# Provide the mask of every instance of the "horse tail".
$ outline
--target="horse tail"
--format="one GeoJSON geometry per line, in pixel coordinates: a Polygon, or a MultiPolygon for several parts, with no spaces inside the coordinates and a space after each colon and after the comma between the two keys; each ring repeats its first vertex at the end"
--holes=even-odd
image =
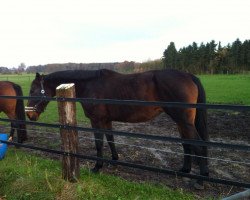
{"type": "MultiPolygon", "coordinates": [[[[24,103],[24,100],[22,99],[17,99],[16,107],[15,111],[17,120],[20,120],[25,121],[26,119],[24,103]]],[[[18,126],[17,130],[18,142],[22,142],[28,139],[27,138],[26,124],[24,124],[18,123],[17,128],[18,126]]],[[[23,96],[22,88],[17,84],[13,83],[13,87],[16,93],[16,96],[23,96]]]]}
{"type": "MultiPolygon", "coordinates": [[[[206,141],[208,140],[207,123],[207,109],[203,108],[197,108],[196,111],[195,124],[196,130],[197,128],[198,133],[202,140],[206,141]]],[[[192,75],[192,79],[193,81],[196,85],[198,89],[198,96],[197,103],[206,103],[206,96],[205,91],[200,81],[196,76],[192,75]]]]}

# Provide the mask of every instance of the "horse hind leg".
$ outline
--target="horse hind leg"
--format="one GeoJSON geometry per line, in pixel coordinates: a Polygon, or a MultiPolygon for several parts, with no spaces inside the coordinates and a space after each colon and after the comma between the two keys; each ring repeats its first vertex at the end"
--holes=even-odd
{"type": "MultiPolygon", "coordinates": [[[[17,129],[16,123],[12,122],[10,124],[10,130],[9,139],[7,140],[12,141],[13,141],[15,130],[16,129],[17,129]]],[[[5,113],[10,120],[14,120],[15,118],[15,114],[11,112],[5,112],[5,113]]]]}
{"type": "Polygon", "coordinates": [[[17,129],[17,138],[19,143],[22,143],[28,139],[27,136],[26,125],[24,124],[18,124],[17,127],[16,131],[17,129]]]}
{"type": "Polygon", "coordinates": [[[19,124],[12,122],[11,121],[11,126],[9,139],[7,140],[12,141],[13,141],[13,139],[15,131],[16,129],[17,135],[17,141],[18,143],[22,143],[23,141],[22,134],[21,136],[20,131],[23,131],[21,130],[20,129],[19,124]]]}
{"type": "MultiPolygon", "coordinates": [[[[96,149],[97,151],[97,157],[99,158],[103,158],[103,142],[104,134],[101,132],[96,131],[95,133],[94,131],[96,149]]],[[[111,149],[112,157],[113,160],[118,160],[118,155],[115,146],[114,142],[114,138],[113,134],[105,133],[110,149],[111,149]]],[[[91,123],[93,128],[97,128],[111,130],[112,128],[112,123],[110,122],[105,122],[101,121],[97,122],[91,120],[91,123]]],[[[99,172],[99,171],[103,166],[103,161],[99,160],[97,160],[95,166],[91,171],[95,173],[99,172]]]]}
{"type": "MultiPolygon", "coordinates": [[[[204,176],[208,176],[208,171],[206,153],[204,150],[205,148],[201,146],[183,144],[184,150],[184,161],[183,168],[180,170],[186,173],[191,171],[191,164],[192,160],[191,155],[193,151],[195,155],[193,156],[198,156],[200,172],[200,175],[204,176]],[[188,155],[185,154],[189,153],[188,154],[188,155]]],[[[195,127],[193,124],[185,123],[186,124],[180,123],[178,123],[178,128],[183,139],[190,139],[197,140],[201,140],[195,127]]],[[[194,185],[196,189],[202,189],[204,188],[202,180],[198,180],[196,184],[194,185]]]]}
{"type": "Polygon", "coordinates": [[[10,131],[10,133],[8,141],[12,142],[13,140],[15,130],[15,126],[13,122],[11,122],[10,131]]]}
{"type": "Polygon", "coordinates": [[[192,152],[191,147],[189,144],[182,144],[184,151],[184,157],[183,166],[180,171],[186,173],[190,173],[191,169],[191,162],[192,164],[191,160],[192,160],[191,156],[192,152]]]}
{"type": "Polygon", "coordinates": [[[24,140],[22,139],[25,139],[21,136],[24,134],[20,134],[22,131],[20,125],[14,122],[11,122],[10,132],[9,139],[7,140],[12,141],[13,141],[15,131],[16,129],[17,135],[17,141],[18,143],[22,143],[24,140]]]}
{"type": "MultiPolygon", "coordinates": [[[[93,167],[91,171],[94,173],[98,173],[99,171],[103,166],[103,161],[101,160],[103,157],[103,143],[104,133],[103,133],[99,131],[95,131],[94,134],[95,140],[95,144],[97,153],[97,157],[101,159],[99,160],[97,160],[95,166],[93,167]]],[[[107,128],[105,123],[101,121],[97,121],[91,120],[91,122],[92,128],[103,129],[107,128]]]]}

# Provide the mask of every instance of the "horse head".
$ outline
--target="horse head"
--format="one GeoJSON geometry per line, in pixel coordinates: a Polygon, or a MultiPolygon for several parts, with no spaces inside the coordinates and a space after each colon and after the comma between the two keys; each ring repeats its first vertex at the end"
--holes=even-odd
{"type": "Polygon", "coordinates": [[[44,112],[44,111],[46,107],[49,102],[50,101],[46,100],[46,97],[50,97],[54,96],[53,91],[51,88],[45,80],[46,75],[41,75],[38,73],[36,73],[36,77],[35,78],[32,82],[30,89],[29,96],[34,98],[28,100],[27,106],[25,109],[27,115],[29,119],[33,121],[37,121],[41,113],[44,112]]]}

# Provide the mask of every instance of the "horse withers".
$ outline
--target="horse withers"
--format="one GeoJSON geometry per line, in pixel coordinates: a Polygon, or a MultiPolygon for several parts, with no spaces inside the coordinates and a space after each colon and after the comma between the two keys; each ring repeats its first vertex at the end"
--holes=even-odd
{"type": "MultiPolygon", "coordinates": [[[[8,99],[4,98],[0,98],[0,112],[2,112],[6,114],[9,119],[14,120],[20,120],[25,121],[25,114],[24,103],[23,99],[11,99],[13,98],[8,99]]],[[[0,96],[23,96],[22,90],[20,86],[19,85],[12,82],[6,81],[0,81],[0,96]]],[[[17,132],[17,141],[20,143],[24,142],[27,138],[27,136],[26,125],[23,123],[11,122],[11,128],[10,132],[9,141],[13,140],[14,133],[16,129],[17,132]]]]}
{"type": "MultiPolygon", "coordinates": [[[[72,70],[55,72],[47,75],[43,75],[37,74],[31,85],[30,92],[30,96],[43,96],[52,97],[56,95],[56,87],[63,83],[75,83],[76,97],[81,98],[111,99],[126,100],[158,101],[169,102],[202,103],[206,102],[205,92],[201,83],[198,78],[191,74],[173,70],[157,70],[133,74],[122,74],[106,69],[100,70],[72,70]]],[[[90,119],[93,128],[106,129],[112,129],[112,121],[129,122],[133,123],[142,122],[149,120],[164,112],[168,114],[176,123],[181,136],[184,139],[208,140],[206,114],[206,109],[184,108],[180,108],[152,106],[118,105],[81,103],[86,116],[90,119]]],[[[184,152],[184,162],[181,171],[187,173],[191,172],[191,153],[199,156],[200,175],[208,176],[207,147],[183,144],[184,152]]],[[[48,101],[43,99],[39,100],[33,100],[29,99],[27,106],[30,108],[27,113],[30,120],[38,120],[39,116],[46,108],[48,101]]],[[[104,134],[99,132],[95,132],[95,141],[98,157],[103,157],[103,140],[104,134]]],[[[112,134],[105,134],[112,153],[112,159],[117,161],[118,157],[114,142],[114,138],[112,134]]],[[[97,161],[92,171],[97,172],[103,165],[103,161],[97,161]]],[[[203,181],[198,181],[201,185],[203,181]]]]}

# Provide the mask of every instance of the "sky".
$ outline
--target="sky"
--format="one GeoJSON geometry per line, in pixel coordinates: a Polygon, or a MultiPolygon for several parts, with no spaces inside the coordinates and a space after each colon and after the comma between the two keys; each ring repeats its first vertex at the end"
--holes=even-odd
{"type": "Polygon", "coordinates": [[[221,41],[223,46],[233,42],[238,38],[242,41],[250,38],[250,0],[21,0],[0,0],[0,66],[9,67],[17,67],[24,62],[26,66],[41,65],[52,63],[66,63],[71,62],[78,63],[119,62],[128,61],[143,62],[161,58],[165,49],[172,40],[175,44],[177,49],[195,42],[199,44],[209,42],[214,39],[217,42],[221,41]]]}

